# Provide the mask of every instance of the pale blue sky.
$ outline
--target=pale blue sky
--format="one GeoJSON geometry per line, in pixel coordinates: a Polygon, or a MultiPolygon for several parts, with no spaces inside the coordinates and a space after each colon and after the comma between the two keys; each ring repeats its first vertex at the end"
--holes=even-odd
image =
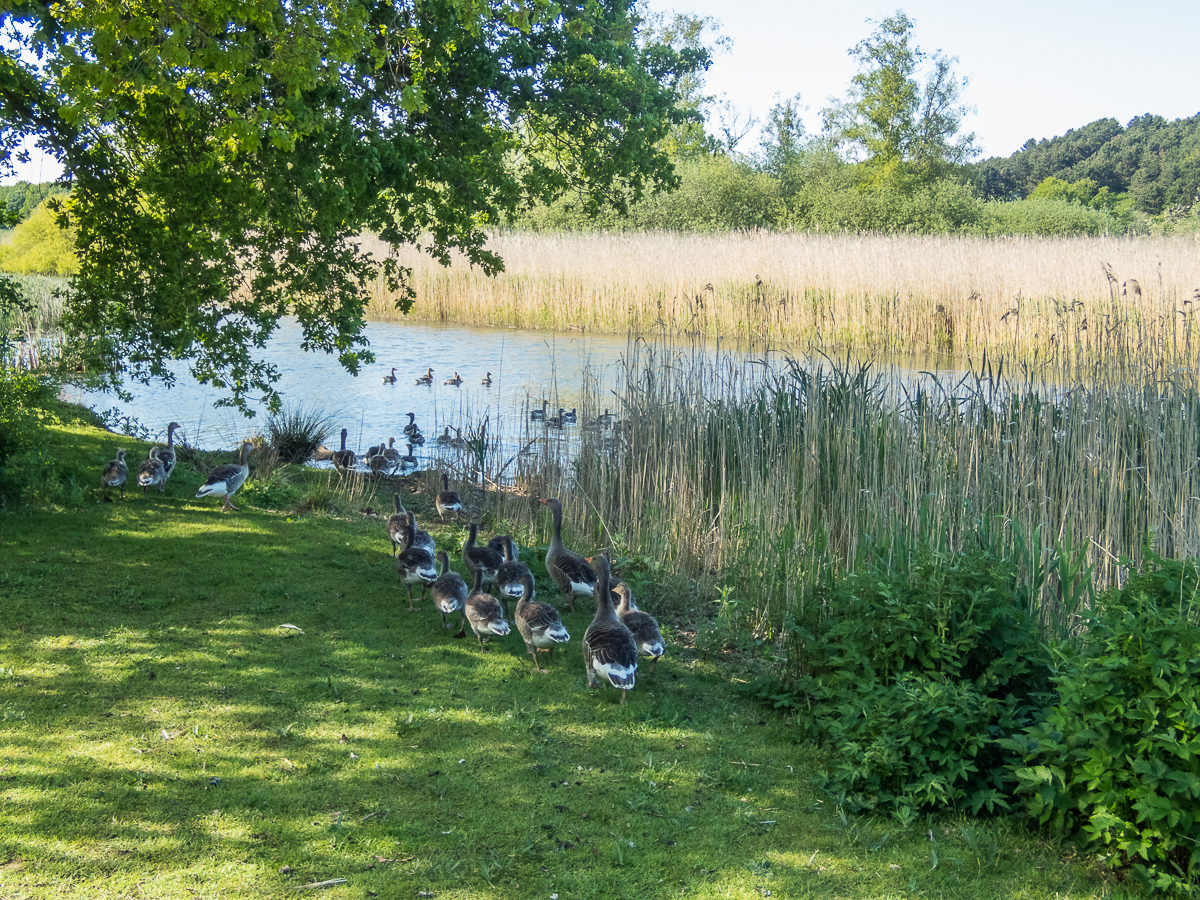
{"type": "MultiPolygon", "coordinates": [[[[970,80],[963,99],[977,109],[965,125],[976,134],[984,156],[1009,156],[1030,138],[1050,138],[1100,118],[1114,117],[1123,125],[1136,115],[1153,113],[1171,120],[1200,114],[1200,69],[1197,42],[1200,31],[1200,4],[1197,0],[1135,3],[1110,0],[1009,0],[992,3],[951,0],[793,2],[770,0],[648,0],[655,11],[679,10],[717,18],[733,42],[732,51],[717,60],[708,73],[709,90],[762,117],[779,93],[783,98],[801,93],[810,132],[819,128],[819,112],[831,96],[843,97],[856,68],[846,51],[873,31],[866,20],[879,21],[901,8],[915,21],[915,41],[926,51],[940,50],[959,59],[956,72],[970,80]]],[[[753,137],[738,147],[751,151],[753,137]]]]}
{"type": "MultiPolygon", "coordinates": [[[[1200,29],[1200,1],[1152,0],[1139,5],[1113,0],[1020,0],[986,4],[960,0],[913,0],[899,5],[916,22],[915,41],[927,51],[940,50],[959,59],[956,71],[970,80],[963,99],[977,109],[965,126],[975,132],[984,156],[1009,156],[1029,138],[1049,138],[1102,117],[1114,117],[1124,124],[1137,114],[1152,113],[1173,119],[1200,114],[1200,73],[1196,45],[1200,29]]],[[[818,113],[831,96],[843,97],[856,67],[846,51],[873,30],[867,19],[878,21],[897,10],[897,3],[867,0],[792,2],[781,0],[649,0],[656,11],[680,10],[717,18],[733,42],[732,51],[716,60],[708,75],[709,90],[762,118],[778,93],[782,98],[801,93],[810,132],[819,128],[818,113]]],[[[33,160],[11,180],[47,181],[57,175],[58,167],[35,151],[33,160]]],[[[757,140],[753,134],[738,149],[752,151],[757,140]]]]}

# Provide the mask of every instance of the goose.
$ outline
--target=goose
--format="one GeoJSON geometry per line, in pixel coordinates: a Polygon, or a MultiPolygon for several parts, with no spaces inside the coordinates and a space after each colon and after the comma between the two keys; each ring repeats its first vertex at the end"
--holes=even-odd
{"type": "Polygon", "coordinates": [[[168,425],[167,432],[167,447],[158,451],[158,460],[162,465],[164,469],[164,475],[160,489],[161,490],[165,489],[165,485],[176,465],[177,461],[177,457],[173,445],[173,435],[175,430],[181,427],[178,422],[173,421],[168,425]]]}
{"type": "Polygon", "coordinates": [[[409,511],[406,515],[405,547],[395,559],[397,571],[408,592],[409,611],[415,611],[411,590],[413,584],[420,583],[422,587],[421,599],[424,600],[428,587],[438,576],[432,555],[428,550],[415,546],[415,517],[409,511]]]}
{"type": "Polygon", "coordinates": [[[419,464],[419,460],[413,453],[413,445],[410,441],[406,443],[407,451],[405,455],[399,456],[398,451],[397,452],[400,464],[406,467],[416,468],[419,464]]]}
{"type": "Polygon", "coordinates": [[[487,372],[485,376],[481,381],[481,384],[484,386],[490,387],[493,383],[490,372],[487,372]]]}
{"type": "Polygon", "coordinates": [[[571,408],[573,409],[569,412],[562,413],[561,409],[563,424],[573,424],[577,423],[577,408],[571,408]]]}
{"type": "Polygon", "coordinates": [[[455,428],[456,433],[456,437],[450,441],[450,446],[456,449],[466,449],[469,443],[462,437],[460,429],[455,428]]]}
{"type": "Polygon", "coordinates": [[[149,487],[157,485],[160,493],[164,491],[166,478],[165,469],[159,458],[159,448],[151,447],[147,458],[139,465],[136,478],[138,485],[143,487],[144,498],[149,487]]]}
{"type": "Polygon", "coordinates": [[[507,535],[497,535],[488,541],[487,546],[502,556],[506,555],[506,544],[511,543],[512,560],[519,560],[520,546],[507,535]]]}
{"type": "Polygon", "coordinates": [[[448,474],[442,473],[443,490],[435,496],[435,506],[443,523],[446,512],[453,512],[456,522],[463,507],[462,503],[457,492],[450,490],[448,480],[448,474]]]}
{"type": "Polygon", "coordinates": [[[433,372],[432,368],[427,368],[426,374],[417,378],[415,383],[418,385],[432,385],[433,381],[433,372]]]}
{"type": "MultiPolygon", "coordinates": [[[[394,496],[395,513],[387,521],[385,527],[393,546],[393,556],[397,556],[397,548],[406,542],[406,533],[408,513],[403,506],[400,496],[397,492],[394,496]]],[[[430,535],[418,527],[414,517],[414,533],[413,546],[427,551],[432,555],[436,553],[436,544],[430,535]]]]}
{"type": "Polygon", "coordinates": [[[459,636],[465,635],[465,625],[469,624],[479,641],[480,646],[484,651],[483,636],[488,635],[506,636],[511,628],[504,617],[503,610],[499,601],[491,595],[482,591],[482,571],[477,571],[474,576],[473,589],[463,605],[464,626],[459,636]]]}
{"type": "Polygon", "coordinates": [[[362,458],[369,463],[370,458],[382,452],[386,449],[386,445],[382,444],[376,445],[372,445],[362,454],[362,458]]]}
{"type": "Polygon", "coordinates": [[[408,439],[412,444],[414,446],[421,446],[426,442],[426,438],[418,429],[408,435],[408,439]]]}
{"type": "Polygon", "coordinates": [[[614,608],[609,588],[609,559],[601,554],[591,559],[597,572],[596,613],[583,638],[582,645],[586,673],[589,687],[597,686],[600,678],[607,678],[612,685],[622,691],[621,704],[625,705],[627,691],[634,687],[638,662],[638,646],[631,632],[619,619],[614,608]]]}
{"type": "Polygon", "coordinates": [[[544,421],[547,414],[548,400],[543,400],[541,409],[536,409],[530,412],[530,421],[544,421]]]}
{"type": "Polygon", "coordinates": [[[239,510],[231,503],[231,498],[247,479],[249,473],[248,456],[252,445],[251,441],[243,441],[240,449],[238,462],[221,465],[215,468],[194,496],[200,498],[211,496],[224,496],[223,512],[228,509],[239,510]]]}
{"type": "Polygon", "coordinates": [[[435,554],[440,567],[440,574],[430,587],[435,606],[442,615],[444,629],[451,627],[451,623],[447,620],[447,616],[462,610],[468,594],[468,589],[465,581],[460,575],[449,568],[448,554],[442,549],[435,554]]]}
{"type": "Polygon", "coordinates": [[[559,408],[557,416],[550,417],[545,419],[545,424],[550,427],[558,428],[562,428],[565,420],[564,415],[565,410],[563,408],[559,408]]]}
{"type": "Polygon", "coordinates": [[[562,507],[556,498],[538,500],[549,508],[553,516],[553,534],[545,559],[546,570],[560,591],[567,599],[571,612],[574,613],[574,595],[589,596],[594,594],[597,578],[596,573],[584,558],[566,548],[561,539],[562,507]]]}
{"type": "Polygon", "coordinates": [[[411,412],[406,413],[410,421],[403,427],[403,432],[406,436],[410,436],[415,433],[419,433],[419,428],[415,422],[415,415],[411,412]]]}
{"type": "Polygon", "coordinates": [[[397,382],[397,378],[395,374],[396,370],[393,366],[390,372],[390,374],[382,376],[382,384],[394,384],[397,382]]]}
{"type": "Polygon", "coordinates": [[[537,672],[545,674],[548,670],[538,667],[537,653],[544,650],[547,654],[548,663],[555,644],[569,642],[570,636],[562,622],[558,611],[551,605],[534,599],[534,588],[532,572],[526,567],[521,576],[522,593],[515,609],[514,620],[537,672]]]}
{"type": "Polygon", "coordinates": [[[443,435],[437,437],[436,443],[440,445],[447,445],[452,443],[452,439],[449,434],[450,428],[449,426],[445,426],[443,435]]]}
{"type": "MultiPolygon", "coordinates": [[[[499,540],[503,546],[503,561],[496,573],[496,585],[502,603],[506,604],[509,599],[521,599],[524,592],[523,579],[525,575],[530,573],[529,568],[519,560],[515,543],[507,535],[492,540],[499,540]]],[[[491,549],[492,542],[488,542],[491,549]]]]}
{"type": "Polygon", "coordinates": [[[404,459],[398,450],[394,448],[395,438],[389,436],[387,447],[381,449],[383,454],[391,464],[396,465],[401,464],[404,459]]]}
{"type": "Polygon", "coordinates": [[[357,461],[356,453],[346,448],[348,429],[344,428],[341,431],[341,440],[340,449],[332,453],[331,457],[334,467],[340,469],[349,469],[354,467],[357,461]]]}
{"type": "Polygon", "coordinates": [[[616,609],[618,617],[633,635],[641,654],[652,659],[650,674],[654,673],[658,660],[665,654],[665,646],[657,620],[636,606],[631,589],[625,581],[619,580],[611,589],[612,596],[618,600],[616,609]]]}
{"type": "Polygon", "coordinates": [[[380,448],[380,452],[370,455],[366,460],[368,467],[373,475],[380,476],[387,472],[392,468],[392,464],[382,451],[387,448],[380,448]]]}
{"type": "Polygon", "coordinates": [[[122,499],[124,495],[124,490],[128,469],[125,459],[125,449],[118,449],[116,458],[107,463],[102,472],[101,482],[104,499],[108,501],[108,488],[120,488],[122,499]]]}
{"type": "Polygon", "coordinates": [[[463,382],[463,380],[455,370],[453,377],[445,380],[443,385],[460,386],[463,382]]]}
{"type": "Polygon", "coordinates": [[[497,572],[504,562],[503,558],[489,547],[477,543],[478,524],[472,521],[469,526],[469,537],[463,548],[463,561],[471,575],[482,572],[482,579],[484,583],[496,583],[497,572]]]}

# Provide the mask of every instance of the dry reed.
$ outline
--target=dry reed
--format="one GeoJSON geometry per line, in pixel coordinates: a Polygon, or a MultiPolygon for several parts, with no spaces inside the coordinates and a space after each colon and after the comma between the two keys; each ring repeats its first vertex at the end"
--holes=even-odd
{"type": "MultiPolygon", "coordinates": [[[[744,338],[800,347],[812,341],[874,353],[953,352],[1028,357],[1069,341],[1075,350],[1133,350],[1149,338],[1167,345],[1183,341],[1200,289],[1200,238],[974,238],[964,237],[745,233],[721,235],[658,233],[624,234],[540,234],[501,231],[488,244],[505,259],[506,271],[492,279],[458,261],[448,270],[411,247],[400,250],[398,261],[412,268],[417,300],[412,319],[549,330],[744,338]]],[[[369,317],[395,317],[394,298],[376,284],[368,303],[369,317]]],[[[383,246],[366,238],[366,247],[385,254],[383,246]]]]}

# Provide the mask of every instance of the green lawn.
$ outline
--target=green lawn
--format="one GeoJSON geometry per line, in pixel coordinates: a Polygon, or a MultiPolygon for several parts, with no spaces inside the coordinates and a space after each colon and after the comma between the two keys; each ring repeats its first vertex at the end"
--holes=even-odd
{"type": "MultiPolygon", "coordinates": [[[[295,896],[299,885],[345,878],[319,895],[326,898],[855,897],[1092,897],[1116,891],[1111,879],[1026,830],[1022,819],[922,818],[906,828],[886,818],[847,818],[811,786],[820,753],[795,741],[788,721],[742,697],[736,689],[745,668],[685,648],[668,627],[669,654],[620,707],[615,690],[587,691],[578,643],[592,613],[563,614],[573,641],[537,676],[515,631],[483,653],[473,639],[455,640],[427,601],[408,614],[381,520],[352,510],[331,517],[262,508],[249,488],[236,514],[191,498],[202,476],[180,465],[163,496],[134,490],[112,504],[97,503],[98,472],[118,445],[140,460],[146,445],[78,425],[53,431],[60,466],[77,470],[76,508],[9,506],[0,523],[0,898],[261,898],[295,896]]],[[[466,529],[437,527],[422,491],[406,501],[441,545],[457,557],[466,529]]],[[[525,552],[544,600],[554,597],[536,549],[525,552]]]]}

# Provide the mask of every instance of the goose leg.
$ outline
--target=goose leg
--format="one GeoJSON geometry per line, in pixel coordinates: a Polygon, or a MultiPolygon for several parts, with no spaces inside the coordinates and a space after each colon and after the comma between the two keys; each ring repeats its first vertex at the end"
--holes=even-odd
{"type": "Polygon", "coordinates": [[[415,611],[410,584],[406,582],[406,588],[408,593],[409,605],[408,611],[415,611]]]}

